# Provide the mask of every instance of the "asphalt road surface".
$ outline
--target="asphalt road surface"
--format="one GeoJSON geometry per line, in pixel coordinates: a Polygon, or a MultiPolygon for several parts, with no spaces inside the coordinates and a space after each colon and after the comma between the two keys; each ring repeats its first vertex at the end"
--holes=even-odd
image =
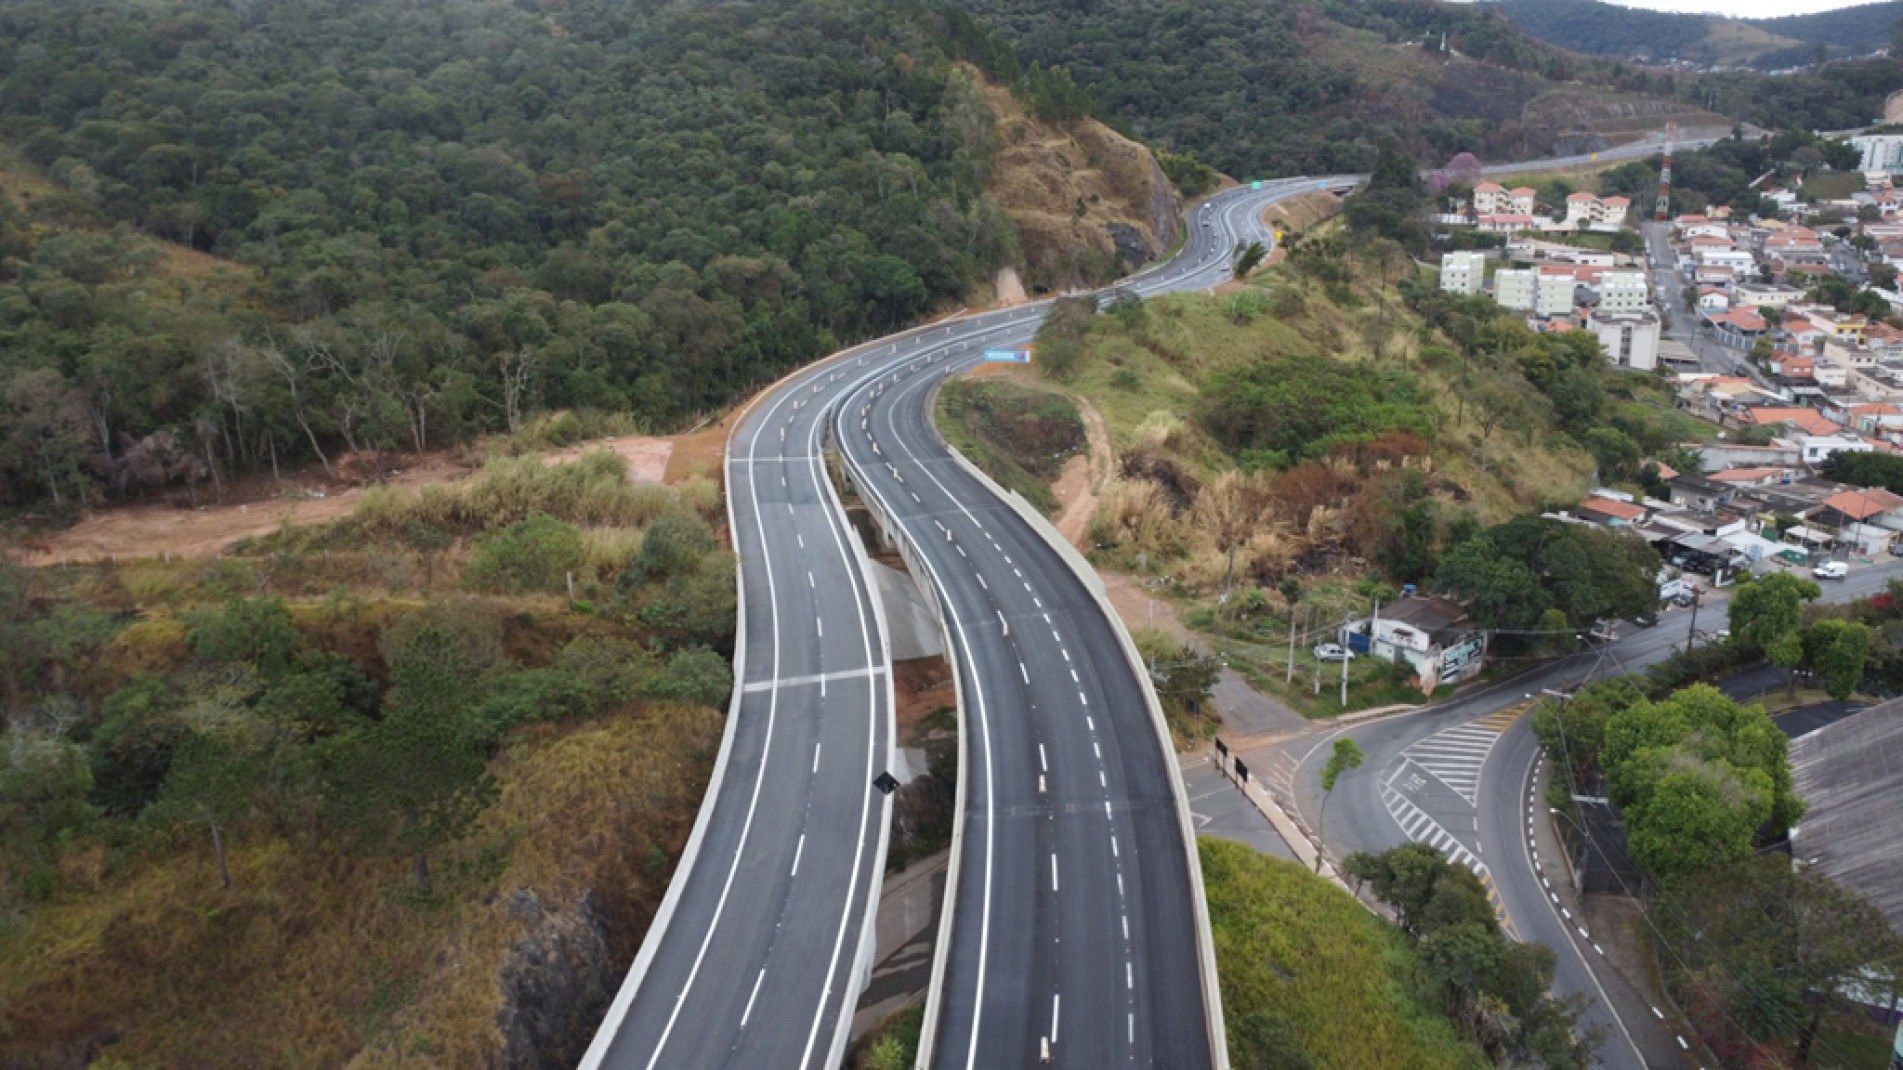
{"type": "MultiPolygon", "coordinates": [[[[1028,342],[1043,311],[1033,308],[970,318],[891,351],[898,365],[869,378],[840,401],[835,424],[845,458],[877,510],[904,532],[947,618],[965,701],[962,822],[942,980],[927,1015],[932,1066],[971,1068],[1035,1065],[1048,1053],[1054,1066],[1200,1068],[1214,1065],[1195,886],[1179,778],[1112,622],[1086,586],[1041,533],[954,460],[930,423],[936,388],[947,375],[968,367],[987,349],[1028,342]]],[[[1277,197],[1316,188],[1311,180],[1229,190],[1194,212],[1182,252],[1169,266],[1119,287],[1140,294],[1210,286],[1226,279],[1237,242],[1272,239],[1259,222],[1260,210],[1277,197]]]]}
{"type": "MultiPolygon", "coordinates": [[[[1355,739],[1367,755],[1362,768],[1342,778],[1328,811],[1324,833],[1330,855],[1339,859],[1356,850],[1380,851],[1411,841],[1429,843],[1482,877],[1511,933],[1520,940],[1548,944],[1557,954],[1556,992],[1588,997],[1583,1023],[1602,1029],[1601,1065],[1617,1068],[1684,1066],[1678,1045],[1641,994],[1613,969],[1579,919],[1565,916],[1542,880],[1528,828],[1529,815],[1544,820],[1544,797],[1534,790],[1534,769],[1541,750],[1525,715],[1546,688],[1567,693],[1593,678],[1633,671],[1665,658],[1691,635],[1691,611],[1679,609],[1661,615],[1659,625],[1645,630],[1623,623],[1616,641],[1453,701],[1406,716],[1361,724],[1304,742],[1294,781],[1299,808],[1312,822],[1320,807],[1319,771],[1331,740],[1345,734],[1355,739]]],[[[1903,576],[1903,563],[1888,558],[1854,569],[1846,580],[1822,582],[1825,601],[1846,601],[1880,592],[1891,578],[1903,576]]],[[[1707,593],[1696,617],[1701,646],[1723,625],[1730,589],[1707,593]]]]}
{"type": "MultiPolygon", "coordinates": [[[[1205,1000],[1204,932],[1194,922],[1196,876],[1182,830],[1183,790],[1109,622],[1053,548],[953,461],[929,424],[931,387],[990,347],[1028,341],[1048,305],[1042,302],[923,327],[856,348],[791,376],[735,421],[727,456],[729,518],[742,568],[736,691],[710,791],[662,906],[582,1065],[586,1068],[830,1068],[841,1061],[855,999],[867,978],[891,805],[870,783],[891,761],[892,685],[881,610],[820,461],[824,436],[837,433],[867,486],[921,552],[936,590],[955,618],[954,649],[967,698],[961,844],[942,976],[930,995],[932,1065],[984,1068],[1034,1064],[1048,1041],[1054,1066],[1226,1066],[1210,1038],[1221,1009],[1205,1000]]],[[[1211,287],[1227,279],[1238,243],[1273,240],[1259,213],[1273,200],[1320,187],[1352,187],[1356,176],[1275,181],[1220,192],[1190,214],[1187,239],[1170,261],[1113,288],[1139,295],[1211,287]]]]}

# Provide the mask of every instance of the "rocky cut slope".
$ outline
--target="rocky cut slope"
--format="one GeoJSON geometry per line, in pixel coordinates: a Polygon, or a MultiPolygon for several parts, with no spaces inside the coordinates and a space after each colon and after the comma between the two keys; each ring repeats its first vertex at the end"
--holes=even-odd
{"type": "Polygon", "coordinates": [[[988,81],[976,68],[967,68],[995,115],[996,148],[986,189],[1015,227],[1021,256],[1022,283],[1033,291],[1061,290],[1078,284],[1106,282],[1158,259],[1176,243],[1180,230],[1178,194],[1149,148],[1115,131],[1096,119],[1042,120],[1029,113],[1016,93],[988,81]]]}

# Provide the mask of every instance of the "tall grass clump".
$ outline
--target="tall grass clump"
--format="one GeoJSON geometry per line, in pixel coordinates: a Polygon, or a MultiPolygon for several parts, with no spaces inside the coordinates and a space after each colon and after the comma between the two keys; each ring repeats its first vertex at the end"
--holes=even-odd
{"type": "Polygon", "coordinates": [[[679,499],[702,514],[719,513],[720,487],[710,479],[689,480],[679,488],[629,482],[624,459],[606,450],[592,450],[566,464],[546,465],[534,456],[490,459],[478,472],[460,485],[427,487],[413,492],[383,486],[366,491],[350,521],[357,532],[375,539],[416,542],[430,535],[455,537],[500,529],[537,516],[548,516],[574,525],[640,528],[679,499]]]}

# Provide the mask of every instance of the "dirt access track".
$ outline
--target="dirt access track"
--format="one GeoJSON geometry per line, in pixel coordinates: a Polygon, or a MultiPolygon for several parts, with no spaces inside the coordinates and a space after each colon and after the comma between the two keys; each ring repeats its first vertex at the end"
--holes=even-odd
{"type": "MultiPolygon", "coordinates": [[[[455,483],[475,470],[444,451],[402,458],[377,481],[351,482],[329,479],[321,469],[310,469],[280,481],[263,476],[228,486],[226,496],[214,505],[142,504],[113,506],[97,511],[66,530],[21,540],[20,563],[36,567],[101,560],[163,556],[199,557],[218,554],[243,539],[272,532],[287,523],[311,526],[348,515],[371,485],[411,488],[455,483]]],[[[678,436],[623,436],[541,454],[546,463],[562,464],[598,447],[609,449],[625,458],[632,481],[667,484],[698,474],[718,477],[725,438],[725,428],[716,427],[678,436]]]]}

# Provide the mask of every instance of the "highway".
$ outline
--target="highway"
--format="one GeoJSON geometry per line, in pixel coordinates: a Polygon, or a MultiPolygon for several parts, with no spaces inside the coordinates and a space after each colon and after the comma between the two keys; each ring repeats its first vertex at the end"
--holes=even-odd
{"type": "MultiPolygon", "coordinates": [[[[934,392],[945,377],[972,365],[985,349],[1028,342],[1043,311],[1035,307],[960,320],[912,347],[894,346],[897,369],[869,378],[841,400],[834,422],[844,458],[877,515],[902,532],[944,615],[964,697],[962,788],[956,867],[940,950],[942,980],[928,1004],[925,1062],[942,1068],[1035,1065],[1047,1052],[1054,1067],[1208,1067],[1222,1064],[1207,930],[1198,924],[1201,893],[1176,765],[1117,630],[1090,586],[1037,529],[953,457],[931,425],[934,392]]],[[[1269,240],[1258,219],[1266,203],[1316,184],[1298,180],[1220,194],[1195,214],[1181,254],[1163,269],[1121,287],[1140,294],[1209,286],[1228,278],[1230,253],[1238,240],[1269,240]]]]}
{"type": "MultiPolygon", "coordinates": [[[[1069,561],[952,454],[930,427],[931,390],[948,375],[973,365],[984,348],[1028,341],[1048,301],[923,326],[846,351],[784,379],[733,420],[726,463],[729,525],[740,562],[736,686],[709,790],[660,909],[582,1064],[583,1068],[818,1068],[841,1062],[855,1001],[868,976],[891,804],[871,783],[892,764],[893,695],[886,632],[864,555],[824,469],[823,444],[836,437],[859,487],[907,544],[942,614],[962,686],[961,787],[951,879],[928,1006],[924,1056],[932,1067],[1034,1066],[1049,1047],[1052,1066],[1226,1067],[1221,1014],[1181,780],[1117,625],[1098,601],[1090,568],[1069,561]]],[[[1141,295],[1211,287],[1227,279],[1237,243],[1274,238],[1259,216],[1268,203],[1303,191],[1354,186],[1356,175],[1245,184],[1214,195],[1191,213],[1184,243],[1168,261],[1111,289],[1141,295]]]]}
{"type": "MultiPolygon", "coordinates": [[[[1691,635],[1691,610],[1678,609],[1662,614],[1658,625],[1645,630],[1622,624],[1619,639],[1475,693],[1404,716],[1364,723],[1302,740],[1294,782],[1297,803],[1312,829],[1321,801],[1319,772],[1332,739],[1345,735],[1354,738],[1367,755],[1362,768],[1342,778],[1329,809],[1325,833],[1329,855],[1338,859],[1356,850],[1378,851],[1412,841],[1429,843],[1481,875],[1515,938],[1552,947],[1557,955],[1556,992],[1588,997],[1583,1024],[1602,1030],[1601,1064],[1613,1068],[1685,1066],[1675,1039],[1638,990],[1612,968],[1581,919],[1565,916],[1541,878],[1557,886],[1564,871],[1557,858],[1536,859],[1527,818],[1546,821],[1546,806],[1534,773],[1541,751],[1526,714],[1545,688],[1569,693],[1590,679],[1636,670],[1665,658],[1691,635]]],[[[1854,569],[1846,580],[1823,584],[1825,601],[1843,601],[1878,593],[1891,578],[1903,576],[1903,562],[1887,559],[1854,569]]],[[[1730,589],[1707,593],[1696,616],[1701,645],[1724,624],[1730,589]]]]}
{"type": "Polygon", "coordinates": [[[891,763],[892,689],[884,630],[858,541],[847,527],[821,460],[825,392],[836,372],[822,364],[790,378],[736,422],[726,459],[729,521],[741,567],[735,689],[713,780],[662,906],[582,1065],[640,1070],[710,1067],[834,1068],[842,1060],[851,1014],[868,970],[865,957],[885,860],[890,803],[870,782],[891,763]]]}

